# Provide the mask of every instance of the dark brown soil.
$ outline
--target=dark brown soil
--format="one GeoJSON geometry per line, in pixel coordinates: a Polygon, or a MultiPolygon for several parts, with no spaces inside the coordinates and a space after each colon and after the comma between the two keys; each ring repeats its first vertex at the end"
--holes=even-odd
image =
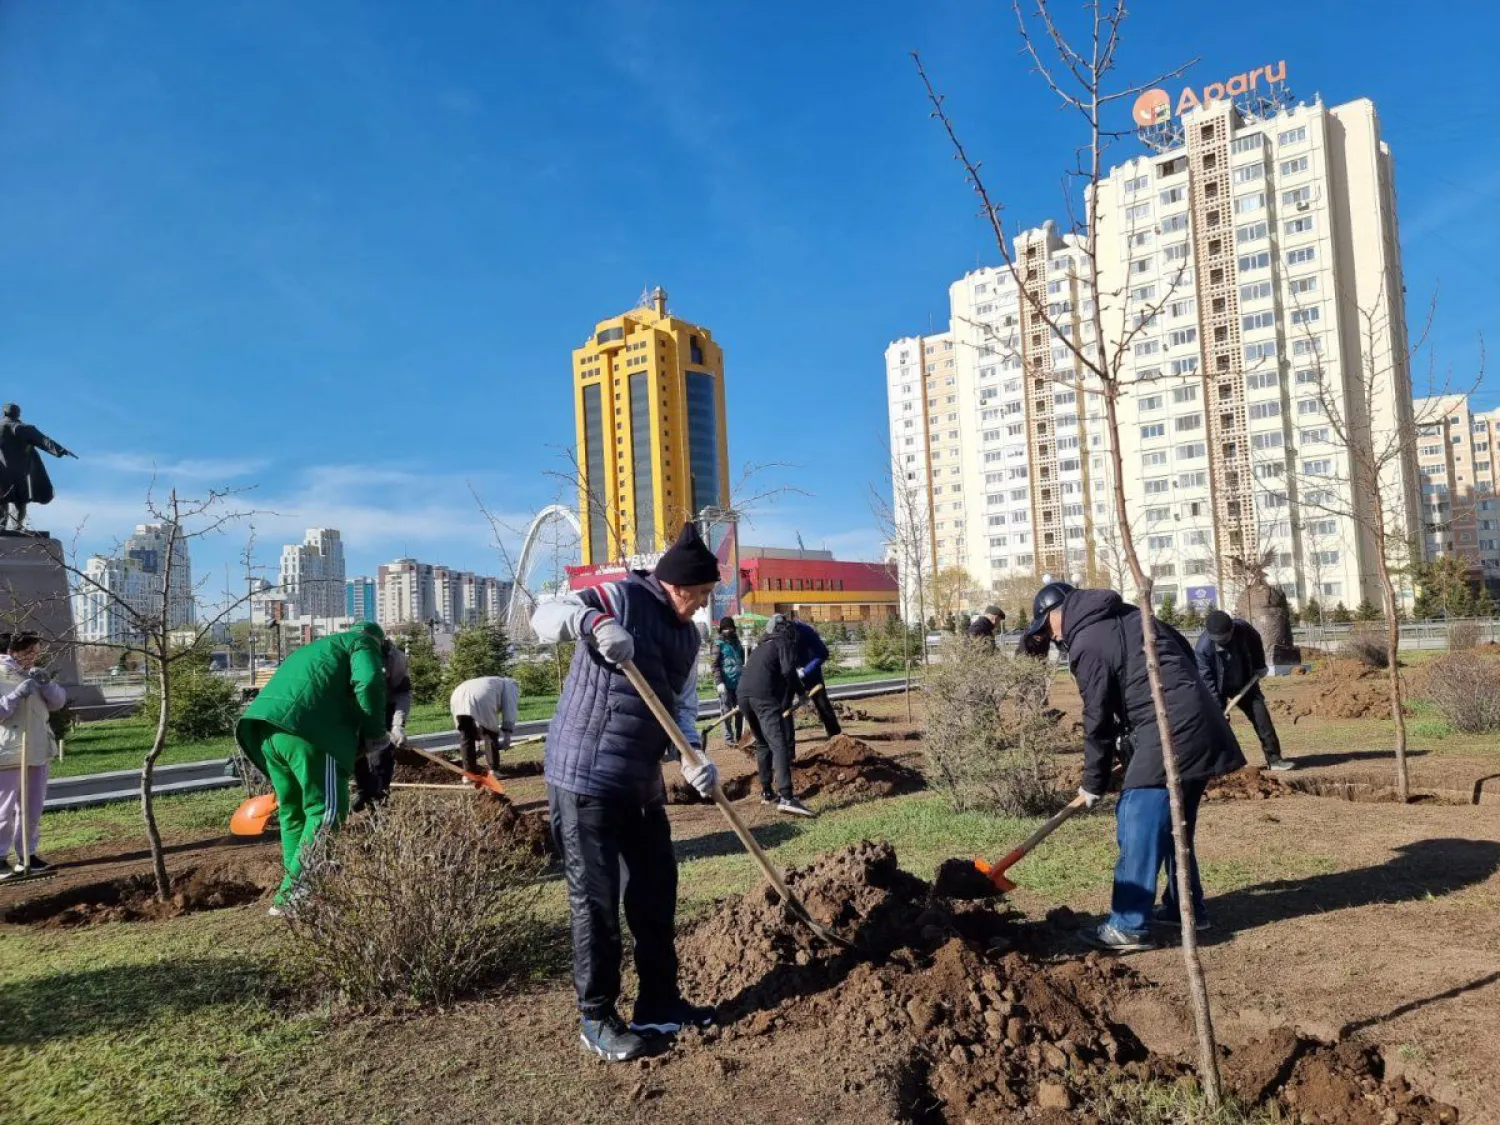
{"type": "MultiPolygon", "coordinates": [[[[668,776],[666,783],[668,804],[675,805],[712,804],[710,800],[700,796],[697,791],[679,777],[668,776]]],[[[732,777],[721,777],[721,788],[727,798],[732,801],[740,800],[748,796],[752,790],[752,778],[749,774],[732,777]]],[[[669,775],[675,771],[669,770],[669,775]]]]}
{"type": "Polygon", "coordinates": [[[491,834],[497,844],[503,846],[518,845],[536,856],[553,857],[557,854],[546,815],[520,812],[509,798],[485,791],[485,806],[493,815],[491,834]]]}
{"type": "Polygon", "coordinates": [[[1204,800],[1261,800],[1292,795],[1298,792],[1276,775],[1253,766],[1247,766],[1239,770],[1211,781],[1204,792],[1204,800]]]}
{"type": "Polygon", "coordinates": [[[170,877],[171,895],[165,902],[156,897],[154,879],[148,874],[134,874],[104,881],[74,885],[64,890],[35,897],[8,908],[0,918],[4,922],[48,929],[82,927],[114,922],[159,921],[189,913],[243,905],[255,901],[279,884],[282,874],[279,863],[269,855],[251,855],[239,860],[223,860],[185,869],[170,877]]]}
{"type": "MultiPolygon", "coordinates": [[[[1117,1001],[1148,986],[1122,963],[1093,955],[1059,961],[1045,959],[1046,943],[1008,914],[943,898],[920,879],[899,870],[890,845],[863,841],[787,876],[813,916],[856,942],[856,951],[829,948],[788,915],[768,887],[725,903],[678,939],[688,994],[717,1004],[723,1028],[684,1037],[682,1049],[721,1052],[725,1046],[758,1047],[816,1031],[828,1045],[822,1057],[799,1056],[799,1065],[818,1068],[836,1088],[869,1081],[872,1060],[895,1117],[923,1122],[1052,1121],[1092,1120],[1084,1104],[1098,1086],[1122,1075],[1140,1080],[1175,1081],[1189,1073],[1184,1061],[1153,1055],[1130,1027],[1111,1016],[1117,1001]]],[[[1453,1111],[1411,1091],[1399,1077],[1386,1082],[1377,1051],[1353,1040],[1328,1047],[1277,1028],[1264,1046],[1253,1043],[1225,1062],[1232,1090],[1301,1120],[1343,1125],[1386,1121],[1409,1125],[1457,1120],[1453,1111]]]]}
{"type": "Polygon", "coordinates": [[[794,777],[799,795],[804,797],[818,795],[875,799],[925,789],[925,781],[920,772],[874,750],[865,741],[840,733],[811,753],[794,761],[794,777]]]}
{"type": "Polygon", "coordinates": [[[1275,686],[1267,698],[1273,718],[1290,720],[1294,726],[1305,718],[1330,719],[1386,718],[1390,716],[1389,673],[1354,660],[1334,658],[1317,663],[1311,675],[1275,686]]]}
{"type": "Polygon", "coordinates": [[[935,872],[933,886],[936,893],[953,898],[970,900],[996,897],[1000,893],[992,881],[978,870],[973,859],[955,857],[943,861],[935,872]]]}

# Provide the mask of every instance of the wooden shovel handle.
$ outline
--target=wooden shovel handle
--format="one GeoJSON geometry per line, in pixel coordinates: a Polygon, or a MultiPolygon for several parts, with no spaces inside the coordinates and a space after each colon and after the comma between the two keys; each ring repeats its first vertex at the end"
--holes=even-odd
{"type": "Polygon", "coordinates": [[[442,767],[458,774],[476,786],[503,795],[504,789],[500,782],[492,777],[480,775],[469,771],[448,761],[440,756],[416,746],[408,746],[411,750],[426,759],[442,767]]]}
{"type": "Polygon", "coordinates": [[[810,700],[816,695],[824,690],[824,685],[821,681],[813,687],[807,694],[805,698],[783,712],[783,718],[790,717],[804,703],[810,700]]]}
{"type": "Polygon", "coordinates": [[[1086,806],[1085,799],[1080,795],[1046,821],[1021,844],[989,867],[989,871],[1000,875],[1023,858],[1068,819],[1078,811],[1086,806]]]}
{"type": "MultiPolygon", "coordinates": [[[[806,908],[791,891],[778,871],[725,797],[720,787],[715,783],[712,798],[744,846],[778,894],[802,916],[807,917],[806,908]]],[[[626,660],[619,665],[620,669],[649,708],[682,757],[700,766],[706,764],[707,758],[688,741],[665,706],[632,661],[626,660]]]]}

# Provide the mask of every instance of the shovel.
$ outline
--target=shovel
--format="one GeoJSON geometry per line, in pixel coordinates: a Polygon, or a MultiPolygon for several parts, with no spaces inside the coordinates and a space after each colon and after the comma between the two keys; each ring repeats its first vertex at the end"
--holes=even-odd
{"type": "Polygon", "coordinates": [[[1226,704],[1224,712],[1225,718],[1229,719],[1232,711],[1239,702],[1253,688],[1258,684],[1264,673],[1260,673],[1255,676],[1235,697],[1226,704]]]}
{"type": "Polygon", "coordinates": [[[974,867],[1002,894],[1015,890],[1017,885],[1007,877],[1006,872],[1029,853],[1064,822],[1086,805],[1083,796],[1078,796],[1060,811],[1041,825],[1036,831],[1019,846],[992,864],[981,858],[975,858],[974,867]]]}
{"type": "MultiPolygon", "coordinates": [[[[821,939],[836,946],[852,948],[852,943],[813,919],[802,902],[792,891],[726,798],[720,786],[715,784],[712,793],[712,799],[783,902],[799,920],[821,939]]],[[[631,660],[625,660],[618,666],[651,711],[680,754],[686,759],[698,765],[705,764],[706,758],[689,743],[666,708],[631,660]]]]}
{"type": "Polygon", "coordinates": [[[821,681],[808,691],[807,695],[793,704],[793,706],[783,711],[783,718],[791,717],[794,713],[819,693],[823,691],[825,686],[821,681]]]}
{"type": "Polygon", "coordinates": [[[418,747],[408,744],[408,749],[422,757],[448,770],[458,774],[477,788],[488,790],[498,795],[504,795],[504,787],[499,781],[490,775],[466,770],[436,754],[418,747]]]}

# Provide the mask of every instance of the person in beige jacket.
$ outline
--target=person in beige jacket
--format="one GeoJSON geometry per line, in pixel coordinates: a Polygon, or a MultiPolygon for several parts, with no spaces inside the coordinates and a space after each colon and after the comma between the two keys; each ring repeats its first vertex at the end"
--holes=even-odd
{"type": "Polygon", "coordinates": [[[51,760],[58,750],[48,717],[66,704],[66,691],[36,665],[43,649],[35,633],[19,633],[11,635],[0,634],[5,654],[0,655],[0,849],[0,880],[24,873],[39,874],[53,867],[36,853],[51,760]],[[18,861],[12,868],[7,852],[15,851],[18,861]]]}
{"type": "Polygon", "coordinates": [[[465,769],[473,773],[478,771],[477,745],[482,739],[486,745],[491,775],[499,777],[501,751],[509,749],[517,720],[519,692],[517,680],[505,677],[490,676],[469,679],[456,686],[450,697],[450,710],[460,737],[460,747],[465,769]]]}

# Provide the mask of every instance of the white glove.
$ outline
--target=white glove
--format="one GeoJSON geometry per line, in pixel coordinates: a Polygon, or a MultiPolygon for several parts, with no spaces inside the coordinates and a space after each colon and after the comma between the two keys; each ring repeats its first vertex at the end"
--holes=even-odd
{"type": "Polygon", "coordinates": [[[714,790],[718,783],[718,773],[716,765],[711,761],[706,760],[701,764],[693,764],[684,760],[680,766],[683,779],[704,798],[711,798],[714,790]]]}
{"type": "Polygon", "coordinates": [[[1085,808],[1090,809],[1101,799],[1099,795],[1092,793],[1081,787],[1077,791],[1077,796],[1083,799],[1085,808]]]}
{"type": "Polygon", "coordinates": [[[715,690],[721,701],[727,699],[727,687],[725,684],[719,683],[715,685],[715,690]]]}
{"type": "Polygon", "coordinates": [[[28,678],[23,680],[13,691],[14,696],[18,699],[24,699],[34,694],[38,689],[38,684],[36,680],[28,678]]]}
{"type": "Polygon", "coordinates": [[[599,655],[611,663],[618,665],[633,658],[634,652],[633,638],[614,618],[605,616],[596,619],[590,632],[590,638],[599,655]]]}
{"type": "Polygon", "coordinates": [[[404,747],[407,743],[407,736],[403,726],[397,725],[393,725],[388,735],[388,743],[399,748],[404,747]]]}
{"type": "Polygon", "coordinates": [[[807,668],[799,668],[796,673],[799,679],[805,683],[807,678],[807,668]]]}

